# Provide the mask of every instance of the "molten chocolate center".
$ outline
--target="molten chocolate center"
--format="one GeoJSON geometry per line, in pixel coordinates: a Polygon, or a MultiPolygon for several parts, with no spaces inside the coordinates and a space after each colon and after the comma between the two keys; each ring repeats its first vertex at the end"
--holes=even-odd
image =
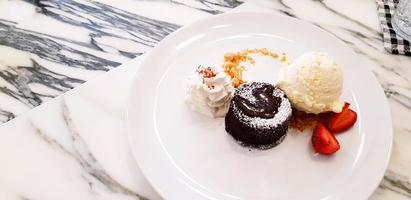
{"type": "Polygon", "coordinates": [[[281,102],[281,98],[273,96],[274,87],[270,85],[265,85],[261,87],[253,89],[251,93],[255,100],[253,100],[239,96],[235,96],[234,99],[235,102],[243,113],[251,117],[269,118],[273,118],[278,111],[278,107],[279,107],[281,102]]]}

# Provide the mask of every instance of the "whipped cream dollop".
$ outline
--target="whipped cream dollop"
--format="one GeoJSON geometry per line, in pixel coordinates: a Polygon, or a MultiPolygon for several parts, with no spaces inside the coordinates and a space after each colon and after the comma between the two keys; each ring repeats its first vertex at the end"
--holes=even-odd
{"type": "Polygon", "coordinates": [[[210,67],[205,68],[200,66],[197,69],[194,75],[189,77],[189,81],[186,102],[189,107],[194,111],[216,118],[225,116],[228,111],[229,105],[232,98],[234,94],[234,88],[231,83],[231,79],[224,73],[218,73],[217,71],[210,67]]]}

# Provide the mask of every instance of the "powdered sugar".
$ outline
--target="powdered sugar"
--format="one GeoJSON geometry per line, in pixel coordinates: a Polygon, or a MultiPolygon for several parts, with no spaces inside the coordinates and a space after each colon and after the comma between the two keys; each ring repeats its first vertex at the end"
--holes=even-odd
{"type": "MultiPolygon", "coordinates": [[[[267,129],[274,128],[281,124],[290,118],[292,112],[291,105],[284,92],[280,89],[275,87],[273,91],[272,96],[281,98],[281,103],[278,109],[278,111],[273,118],[252,117],[245,114],[240,110],[234,102],[231,104],[233,111],[236,116],[243,124],[252,128],[267,129]]],[[[239,95],[240,97],[244,98],[253,103],[257,101],[256,97],[252,94],[254,89],[262,87],[261,86],[266,83],[257,83],[255,82],[247,84],[246,83],[247,87],[242,86],[242,87],[237,89],[235,95],[239,95]]]]}

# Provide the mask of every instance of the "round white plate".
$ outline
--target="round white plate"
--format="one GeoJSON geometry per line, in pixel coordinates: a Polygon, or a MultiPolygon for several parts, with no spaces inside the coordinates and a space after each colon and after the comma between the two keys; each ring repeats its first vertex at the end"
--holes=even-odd
{"type": "MultiPolygon", "coordinates": [[[[233,199],[263,199],[366,199],[378,185],[387,166],[389,159],[392,141],[392,127],[389,109],[384,93],[374,76],[349,47],[330,34],[310,24],[292,18],[268,14],[242,13],[221,15],[191,24],[170,35],[148,54],[135,77],[128,101],[126,125],[133,153],[141,169],[149,181],[164,198],[173,200],[190,199],[233,199]],[[245,49],[263,47],[280,53],[284,51],[290,60],[307,51],[326,51],[343,68],[345,81],[342,99],[351,103],[353,109],[357,111],[359,117],[355,126],[347,132],[337,135],[341,148],[339,152],[332,156],[324,156],[313,153],[310,142],[311,132],[300,133],[290,130],[284,142],[272,149],[263,151],[251,150],[240,146],[225,132],[223,118],[213,119],[191,111],[184,103],[188,75],[192,75],[198,65],[221,67],[224,53],[245,49]]],[[[250,78],[275,83],[279,69],[285,63],[274,59],[256,56],[256,65],[250,67],[250,78]]]]}

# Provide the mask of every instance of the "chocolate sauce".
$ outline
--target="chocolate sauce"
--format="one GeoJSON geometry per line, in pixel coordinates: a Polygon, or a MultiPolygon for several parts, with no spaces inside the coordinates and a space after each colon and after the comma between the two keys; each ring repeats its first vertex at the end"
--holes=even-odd
{"type": "Polygon", "coordinates": [[[236,89],[233,99],[232,98],[228,112],[225,117],[225,129],[230,135],[242,145],[253,148],[264,149],[268,149],[277,145],[283,141],[287,133],[289,120],[291,116],[291,106],[287,98],[282,90],[268,83],[252,82],[243,85],[236,89]],[[276,118],[277,115],[281,117],[276,118]]]}
{"type": "Polygon", "coordinates": [[[251,117],[269,118],[273,118],[278,111],[278,107],[279,107],[281,102],[281,98],[273,96],[274,86],[266,84],[261,87],[252,89],[252,94],[255,98],[255,101],[242,97],[239,95],[234,97],[235,104],[239,106],[241,111],[245,114],[251,117]]]}

